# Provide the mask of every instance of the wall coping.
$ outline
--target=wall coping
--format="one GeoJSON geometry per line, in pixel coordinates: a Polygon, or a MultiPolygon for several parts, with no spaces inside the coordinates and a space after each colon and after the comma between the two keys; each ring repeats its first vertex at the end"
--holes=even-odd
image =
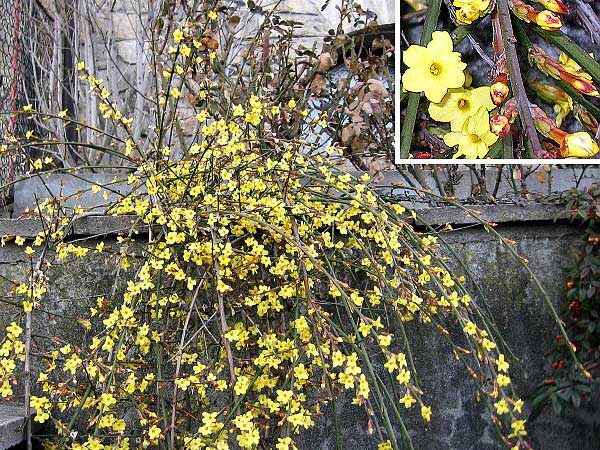
{"type": "MultiPolygon", "coordinates": [[[[476,212],[481,220],[496,224],[546,222],[568,219],[568,213],[563,206],[537,203],[530,203],[525,205],[504,204],[490,205],[464,205],[468,210],[476,212]]],[[[148,232],[148,226],[144,224],[136,224],[135,216],[86,215],[75,219],[66,230],[66,234],[81,236],[96,236],[115,235],[131,229],[134,224],[136,232],[144,234],[148,232]]],[[[465,210],[456,206],[439,206],[416,209],[418,220],[409,219],[417,227],[425,226],[460,225],[475,225],[481,223],[465,210]]],[[[41,220],[34,219],[0,219],[0,236],[15,235],[33,239],[43,228],[41,220]]]]}

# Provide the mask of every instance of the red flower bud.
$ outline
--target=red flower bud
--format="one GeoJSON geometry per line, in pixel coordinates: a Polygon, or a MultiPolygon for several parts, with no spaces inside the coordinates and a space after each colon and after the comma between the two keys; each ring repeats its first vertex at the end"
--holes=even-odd
{"type": "Polygon", "coordinates": [[[542,5],[546,9],[559,14],[569,14],[569,9],[565,3],[561,0],[533,0],[542,5]]]}
{"type": "Polygon", "coordinates": [[[534,10],[534,11],[528,13],[527,18],[532,21],[539,25],[542,29],[550,31],[555,31],[561,28],[562,24],[560,17],[550,11],[545,10],[538,12],[534,10]]]}
{"type": "Polygon", "coordinates": [[[595,97],[600,97],[600,93],[595,86],[592,81],[577,76],[565,71],[561,71],[559,77],[564,81],[570,85],[575,89],[581,93],[595,97]]]}
{"type": "Polygon", "coordinates": [[[495,134],[501,137],[506,136],[510,130],[511,126],[509,120],[505,115],[495,114],[490,119],[490,130],[495,134]]]}
{"type": "Polygon", "coordinates": [[[432,158],[432,156],[430,152],[418,152],[420,153],[416,153],[414,156],[415,159],[427,159],[432,158]]]}
{"type": "MultiPolygon", "coordinates": [[[[509,92],[509,88],[506,81],[498,80],[499,76],[496,81],[490,86],[490,95],[493,103],[497,106],[501,105],[505,101],[508,96],[509,92]]],[[[500,75],[505,75],[504,73],[500,75]]]]}

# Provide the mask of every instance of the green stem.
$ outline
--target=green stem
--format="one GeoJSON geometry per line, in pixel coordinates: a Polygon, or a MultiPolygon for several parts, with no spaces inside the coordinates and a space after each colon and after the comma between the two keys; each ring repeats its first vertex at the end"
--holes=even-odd
{"type": "MultiPolygon", "coordinates": [[[[415,125],[420,96],[420,93],[413,93],[411,92],[408,97],[408,104],[403,125],[401,129],[400,152],[400,158],[404,160],[408,158],[415,125]]],[[[437,23],[441,7],[442,0],[431,0],[427,12],[420,41],[420,45],[424,46],[430,42],[433,31],[437,23]]]]}

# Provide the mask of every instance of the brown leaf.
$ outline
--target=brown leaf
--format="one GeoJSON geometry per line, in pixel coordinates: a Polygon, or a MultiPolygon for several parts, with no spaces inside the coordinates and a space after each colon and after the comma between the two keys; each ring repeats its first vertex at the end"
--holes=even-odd
{"type": "Polygon", "coordinates": [[[322,94],[326,93],[327,83],[325,78],[323,74],[319,73],[317,73],[312,81],[310,85],[310,88],[314,95],[319,96],[324,95],[322,94]]]}
{"type": "Polygon", "coordinates": [[[329,52],[323,52],[319,57],[319,63],[317,71],[321,74],[326,74],[335,64],[335,62],[329,52]]]}
{"type": "Polygon", "coordinates": [[[235,31],[241,20],[240,16],[235,15],[231,17],[230,17],[227,23],[227,29],[231,34],[235,31]]]}

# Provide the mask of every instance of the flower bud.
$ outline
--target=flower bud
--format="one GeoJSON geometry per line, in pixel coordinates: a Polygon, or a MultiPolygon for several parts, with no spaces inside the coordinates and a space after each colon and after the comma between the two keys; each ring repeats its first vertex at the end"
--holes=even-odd
{"type": "Polygon", "coordinates": [[[530,81],[526,84],[539,95],[541,99],[549,103],[569,102],[569,98],[565,91],[551,84],[548,84],[541,81],[530,81]]]}
{"type": "Polygon", "coordinates": [[[560,17],[553,13],[546,10],[544,10],[537,13],[533,21],[537,24],[543,29],[549,31],[555,31],[561,29],[562,23],[560,17]]]}
{"type": "Polygon", "coordinates": [[[560,78],[560,75],[562,68],[557,62],[548,57],[544,51],[539,47],[534,45],[528,49],[528,57],[531,64],[535,64],[541,72],[552,77],[556,79],[560,78]]]}
{"type": "Polygon", "coordinates": [[[494,83],[490,87],[490,95],[493,103],[497,106],[501,105],[505,101],[508,96],[509,92],[509,88],[507,84],[508,79],[506,73],[501,73],[496,79],[494,83]]]}
{"type": "Polygon", "coordinates": [[[533,0],[539,3],[546,9],[553,12],[560,14],[568,14],[569,10],[568,6],[561,0],[533,0]]]}
{"type": "Polygon", "coordinates": [[[597,132],[599,124],[596,118],[587,110],[577,103],[574,103],[574,114],[576,119],[589,131],[594,134],[597,132]]]}
{"type": "Polygon", "coordinates": [[[505,136],[509,133],[511,126],[509,120],[506,116],[499,114],[494,114],[490,119],[490,128],[491,132],[501,137],[505,136]]]}
{"type": "Polygon", "coordinates": [[[518,103],[516,99],[512,98],[506,102],[501,109],[501,114],[506,116],[509,120],[511,124],[515,119],[518,113],[518,103]]]}
{"type": "Polygon", "coordinates": [[[595,97],[600,97],[600,93],[593,83],[593,82],[585,78],[577,76],[565,71],[560,71],[560,78],[565,82],[570,85],[579,92],[583,94],[595,97]]]}
{"type": "Polygon", "coordinates": [[[531,12],[536,10],[529,5],[520,0],[510,0],[510,5],[512,10],[517,17],[528,22],[531,20],[526,16],[531,12]]]}
{"type": "Polygon", "coordinates": [[[589,158],[595,156],[599,151],[599,147],[597,142],[586,132],[579,132],[575,133],[569,134],[563,139],[560,149],[562,157],[572,157],[589,158]]]}
{"type": "Polygon", "coordinates": [[[549,117],[541,108],[534,104],[530,104],[530,110],[536,129],[543,135],[555,141],[556,143],[561,144],[563,140],[567,135],[568,133],[558,128],[554,120],[549,117]]]}

